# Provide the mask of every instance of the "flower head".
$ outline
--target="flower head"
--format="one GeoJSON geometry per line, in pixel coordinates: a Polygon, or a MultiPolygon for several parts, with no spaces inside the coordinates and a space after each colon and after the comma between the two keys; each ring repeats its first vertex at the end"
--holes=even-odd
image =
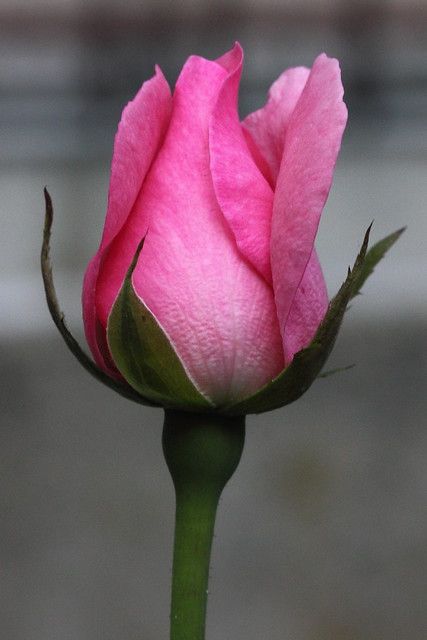
{"type": "Polygon", "coordinates": [[[238,44],[214,62],[194,55],[187,59],[172,93],[159,67],[124,110],[115,140],[107,212],[100,247],[86,269],[83,291],[83,314],[86,337],[98,369],[115,384],[127,387],[143,401],[180,408],[246,412],[267,409],[291,401],[309,387],[327,357],[348,300],[354,293],[355,272],[334,318],[334,335],[323,327],[332,322],[326,286],[314,245],[316,233],[331,184],[347,116],[338,62],[321,53],[310,68],[300,67],[287,70],[273,83],[265,106],[240,121],[238,113],[238,92],[244,52],[238,44]],[[274,389],[285,374],[289,391],[276,392],[275,401],[266,400],[265,388],[274,389]],[[328,344],[310,355],[310,367],[302,355],[321,335],[328,344]]]}

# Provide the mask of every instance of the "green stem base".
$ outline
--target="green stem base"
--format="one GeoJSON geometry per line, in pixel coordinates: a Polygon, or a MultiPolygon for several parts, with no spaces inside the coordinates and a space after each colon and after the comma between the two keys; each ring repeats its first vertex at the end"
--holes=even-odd
{"type": "Polygon", "coordinates": [[[173,479],[176,495],[176,510],[170,630],[170,640],[204,640],[210,556],[216,512],[221,492],[238,465],[243,449],[245,433],[245,417],[227,417],[214,414],[195,414],[166,410],[163,434],[163,448],[167,464],[173,479]]]}

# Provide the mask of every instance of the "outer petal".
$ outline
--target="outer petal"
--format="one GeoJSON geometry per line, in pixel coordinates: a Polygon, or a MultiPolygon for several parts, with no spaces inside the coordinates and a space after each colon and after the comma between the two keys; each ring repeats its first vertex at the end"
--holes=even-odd
{"type": "MultiPolygon", "coordinates": [[[[286,135],[284,152],[276,188],[272,222],[271,257],[274,289],[279,322],[286,352],[286,327],[291,309],[311,255],[320,217],[332,182],[333,172],[347,117],[347,111],[342,99],[343,93],[338,62],[322,54],[316,59],[305,87],[290,119],[286,135]]],[[[303,305],[304,294],[298,304],[303,305]]]]}
{"type": "MultiPolygon", "coordinates": [[[[122,249],[131,254],[134,250],[134,237],[144,229],[146,212],[150,211],[150,225],[141,256],[133,276],[135,290],[154,315],[172,341],[189,374],[203,393],[219,404],[249,394],[278,373],[283,365],[283,354],[272,290],[242,257],[218,205],[213,188],[209,164],[208,125],[220,91],[230,74],[227,67],[238,54],[237,48],[217,63],[193,56],[188,60],[178,80],[174,96],[173,114],[166,139],[145,183],[140,198],[113,249],[117,260],[122,249]]],[[[119,272],[123,267],[117,262],[119,272]]]]}
{"type": "Polygon", "coordinates": [[[290,362],[295,354],[310,343],[325,315],[328,307],[328,296],[326,286],[316,252],[314,248],[293,302],[284,331],[284,342],[285,361],[290,362]]]}
{"type": "MultiPolygon", "coordinates": [[[[234,51],[238,54],[221,89],[210,121],[209,134],[210,163],[215,193],[223,214],[233,232],[238,247],[242,254],[267,281],[271,283],[270,249],[271,219],[273,200],[272,189],[258,168],[248,148],[239,120],[237,108],[238,92],[243,56],[240,48],[237,44],[234,51]]],[[[223,58],[217,61],[229,65],[229,60],[223,58]]]]}
{"type": "Polygon", "coordinates": [[[307,81],[310,71],[304,67],[290,68],[279,76],[270,88],[266,105],[262,108],[250,114],[243,120],[242,125],[246,134],[252,141],[258,152],[268,165],[270,170],[270,182],[274,185],[277,179],[283,154],[286,132],[289,120],[307,81]]]}
{"type": "Polygon", "coordinates": [[[115,140],[107,212],[102,240],[98,251],[89,264],[85,274],[83,289],[83,314],[86,338],[97,363],[110,374],[118,375],[109,358],[105,337],[105,322],[102,327],[97,319],[96,306],[96,293],[98,277],[103,260],[111,243],[125,223],[134,204],[148,170],[161,143],[170,118],[171,102],[170,89],[160,69],[157,66],[155,76],[144,84],[134,99],[124,109],[115,140]]]}

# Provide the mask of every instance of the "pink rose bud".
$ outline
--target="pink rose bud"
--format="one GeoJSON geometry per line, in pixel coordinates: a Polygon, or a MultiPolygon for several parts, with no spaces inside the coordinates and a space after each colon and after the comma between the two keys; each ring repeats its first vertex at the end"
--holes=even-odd
{"type": "Polygon", "coordinates": [[[124,110],[115,141],[106,218],[100,247],[86,270],[83,291],[83,312],[86,338],[99,369],[143,401],[190,410],[216,409],[235,414],[267,410],[288,403],[303,393],[317,376],[331,348],[347,302],[366,276],[362,274],[367,241],[338,301],[328,309],[328,295],[314,244],[320,217],[327,198],[347,116],[338,62],[321,53],[310,69],[299,67],[287,70],[273,83],[265,106],[239,122],[237,98],[244,53],[239,44],[214,62],[192,55],[184,65],[172,94],[159,67],[124,110]],[[141,252],[136,251],[144,238],[141,252]]]}

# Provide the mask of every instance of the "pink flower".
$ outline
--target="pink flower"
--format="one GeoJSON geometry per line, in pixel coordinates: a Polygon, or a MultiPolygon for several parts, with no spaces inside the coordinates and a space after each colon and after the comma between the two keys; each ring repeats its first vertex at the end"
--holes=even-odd
{"type": "Polygon", "coordinates": [[[86,271],[83,292],[83,311],[86,337],[97,364],[112,377],[121,378],[108,347],[107,326],[110,313],[141,238],[146,240],[132,278],[135,292],[153,314],[175,350],[194,385],[216,406],[248,396],[276,376],[292,359],[294,354],[310,342],[327,310],[328,298],[314,243],[321,213],[327,198],[347,116],[338,62],[321,53],[310,70],[303,67],[286,70],[271,87],[266,105],[239,122],[237,100],[243,57],[239,44],[214,62],[192,55],[183,66],[173,96],[159,67],[123,112],[115,142],[106,219],[101,244],[86,271]]]}

